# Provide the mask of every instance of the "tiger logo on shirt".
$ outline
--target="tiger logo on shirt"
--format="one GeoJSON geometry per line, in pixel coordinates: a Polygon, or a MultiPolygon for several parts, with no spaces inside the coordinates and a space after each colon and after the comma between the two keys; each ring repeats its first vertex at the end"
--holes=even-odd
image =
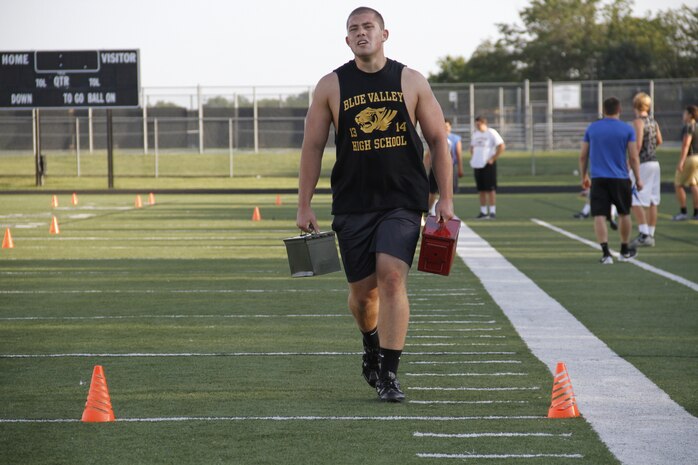
{"type": "Polygon", "coordinates": [[[369,134],[375,130],[386,131],[397,114],[397,110],[389,110],[385,107],[376,109],[367,107],[358,114],[354,119],[364,133],[369,134]]]}

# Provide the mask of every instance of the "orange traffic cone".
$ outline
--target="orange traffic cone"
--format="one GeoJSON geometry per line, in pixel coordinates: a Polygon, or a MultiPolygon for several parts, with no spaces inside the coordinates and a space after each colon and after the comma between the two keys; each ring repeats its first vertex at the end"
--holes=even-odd
{"type": "Polygon", "coordinates": [[[141,195],[137,195],[134,203],[135,208],[141,208],[143,207],[141,195]]]}
{"type": "Polygon", "coordinates": [[[53,216],[49,231],[50,234],[55,235],[60,234],[60,231],[57,219],[55,216],[53,216]]]}
{"type": "Polygon", "coordinates": [[[53,195],[51,200],[51,204],[52,208],[57,208],[58,206],[58,199],[56,195],[53,195]]]}
{"type": "Polygon", "coordinates": [[[280,196],[281,195],[277,194],[275,204],[276,206],[280,206],[282,205],[282,201],[280,196]]]}
{"type": "Polygon", "coordinates": [[[154,193],[151,192],[148,197],[148,202],[150,206],[155,205],[155,198],[154,193]]]}
{"type": "Polygon", "coordinates": [[[260,211],[258,207],[255,207],[254,211],[253,212],[252,221],[261,221],[261,215],[260,211]]]}
{"type": "Polygon", "coordinates": [[[102,366],[97,365],[94,368],[89,391],[87,399],[81,420],[83,422],[112,422],[116,420],[113,412],[104,371],[102,366]]]}
{"type": "Polygon", "coordinates": [[[565,365],[563,362],[558,362],[553,384],[551,405],[548,412],[548,418],[574,418],[581,415],[577,407],[570,378],[565,365]]]}
{"type": "Polygon", "coordinates": [[[2,248],[15,248],[14,243],[11,235],[10,228],[6,228],[3,241],[2,244],[2,248]]]}
{"type": "Polygon", "coordinates": [[[77,206],[78,204],[78,198],[77,193],[74,192],[72,195],[72,197],[71,202],[73,206],[77,206]]]}

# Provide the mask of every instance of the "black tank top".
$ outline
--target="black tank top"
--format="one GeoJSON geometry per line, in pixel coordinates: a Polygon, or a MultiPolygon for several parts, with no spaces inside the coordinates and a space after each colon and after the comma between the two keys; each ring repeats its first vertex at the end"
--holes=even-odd
{"type": "Polygon", "coordinates": [[[423,211],[427,211],[429,186],[423,163],[423,145],[411,120],[403,98],[401,78],[404,65],[389,59],[384,68],[376,73],[365,73],[359,69],[353,60],[333,71],[338,75],[340,88],[340,107],[335,139],[337,154],[331,177],[333,199],[332,214],[360,213],[401,208],[423,211]]]}

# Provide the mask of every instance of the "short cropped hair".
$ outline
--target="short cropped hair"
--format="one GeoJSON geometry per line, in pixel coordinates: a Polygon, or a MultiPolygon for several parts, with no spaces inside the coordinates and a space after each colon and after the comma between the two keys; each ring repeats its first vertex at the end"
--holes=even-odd
{"type": "Polygon", "coordinates": [[[633,108],[641,112],[645,111],[649,111],[651,106],[651,99],[649,95],[643,92],[640,92],[634,96],[633,101],[633,108]]]}
{"type": "Polygon", "coordinates": [[[346,27],[349,28],[349,20],[354,16],[359,14],[370,13],[374,15],[378,23],[381,30],[385,28],[384,20],[381,14],[376,10],[372,8],[368,7],[358,7],[352,11],[349,15],[347,19],[346,27]]]}
{"type": "Polygon", "coordinates": [[[698,108],[694,105],[688,105],[685,110],[694,120],[698,120],[698,108]]]}
{"type": "Polygon", "coordinates": [[[487,117],[479,115],[475,117],[475,122],[480,122],[486,124],[488,123],[487,117]]]}
{"type": "Polygon", "coordinates": [[[447,123],[451,125],[453,124],[452,121],[452,119],[450,118],[445,118],[445,123],[447,123]]]}
{"type": "Polygon", "coordinates": [[[603,103],[603,111],[605,115],[615,115],[620,113],[621,109],[621,105],[619,100],[615,97],[610,97],[605,99],[603,103]]]}

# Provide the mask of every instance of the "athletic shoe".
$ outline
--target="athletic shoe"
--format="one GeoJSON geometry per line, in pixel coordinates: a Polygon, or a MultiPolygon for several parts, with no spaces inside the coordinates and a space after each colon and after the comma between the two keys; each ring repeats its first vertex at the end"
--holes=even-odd
{"type": "Polygon", "coordinates": [[[474,219],[489,219],[489,215],[484,213],[480,212],[478,216],[474,219]]]}
{"type": "Polygon", "coordinates": [[[698,220],[698,215],[695,215],[690,218],[693,220],[698,220]]]}
{"type": "Polygon", "coordinates": [[[362,375],[370,386],[375,388],[379,377],[380,365],[380,358],[379,349],[373,349],[364,347],[363,361],[362,366],[362,375]]]}
{"type": "Polygon", "coordinates": [[[612,219],[608,219],[610,228],[615,231],[616,230],[618,230],[618,225],[616,221],[612,219]]]}
{"type": "Polygon", "coordinates": [[[629,248],[627,252],[624,254],[619,254],[618,259],[619,262],[628,262],[635,258],[638,254],[637,250],[632,248],[629,248]]]}
{"type": "Polygon", "coordinates": [[[609,255],[605,255],[601,258],[600,263],[603,265],[609,265],[614,263],[612,257],[609,255]]]}
{"type": "Polygon", "coordinates": [[[574,218],[579,219],[585,219],[589,217],[589,213],[585,214],[582,212],[578,212],[573,215],[574,218]]]}
{"type": "Polygon", "coordinates": [[[400,389],[400,385],[394,372],[388,372],[386,377],[379,379],[376,385],[376,390],[381,401],[388,402],[401,402],[405,399],[405,395],[400,389]]]}
{"type": "Polygon", "coordinates": [[[496,214],[494,213],[490,213],[489,215],[489,219],[496,219],[496,214]]]}
{"type": "Polygon", "coordinates": [[[672,218],[673,221],[684,221],[688,219],[688,215],[684,213],[681,213],[674,215],[672,218]]]}
{"type": "Polygon", "coordinates": [[[639,234],[636,238],[631,241],[629,245],[630,248],[635,249],[638,247],[654,247],[655,241],[653,237],[648,235],[643,234],[639,234]]]}

